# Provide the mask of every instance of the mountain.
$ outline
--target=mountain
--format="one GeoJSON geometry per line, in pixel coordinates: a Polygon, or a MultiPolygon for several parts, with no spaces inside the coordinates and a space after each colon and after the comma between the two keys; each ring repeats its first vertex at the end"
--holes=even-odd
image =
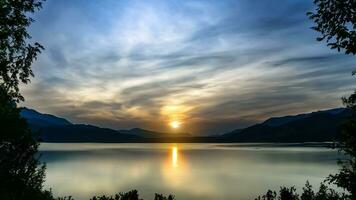
{"type": "Polygon", "coordinates": [[[277,117],[273,117],[268,119],[264,122],[262,123],[265,125],[275,127],[280,126],[284,124],[302,119],[313,116],[313,115],[317,115],[321,113],[328,113],[334,115],[336,115],[341,113],[346,109],[344,108],[336,108],[334,109],[326,110],[322,111],[312,112],[313,113],[300,114],[292,116],[277,117]]]}
{"type": "Polygon", "coordinates": [[[40,130],[40,137],[42,141],[49,142],[104,142],[102,143],[109,142],[135,142],[141,139],[139,136],[132,135],[118,132],[118,131],[106,128],[102,128],[90,125],[80,124],[71,124],[73,125],[55,126],[51,126],[45,127],[40,130]]]}
{"type": "Polygon", "coordinates": [[[140,142],[232,142],[321,142],[332,141],[336,139],[342,123],[350,114],[350,110],[342,108],[333,109],[291,116],[277,117],[270,118],[263,122],[243,129],[237,129],[228,133],[218,136],[195,136],[185,133],[175,133],[175,134],[156,132],[139,128],[135,128],[128,130],[116,130],[83,124],[74,124],[63,118],[57,117],[53,115],[43,114],[31,109],[23,108],[21,112],[22,117],[27,119],[31,129],[39,133],[41,140],[47,142],[140,142]]]}
{"type": "Polygon", "coordinates": [[[23,107],[20,114],[24,118],[26,118],[30,127],[34,132],[38,132],[41,140],[45,142],[144,142],[146,141],[157,142],[161,140],[170,141],[170,138],[183,138],[190,137],[190,135],[185,133],[179,133],[173,134],[157,132],[139,128],[135,128],[128,130],[115,130],[107,128],[103,128],[91,125],[81,124],[74,124],[63,118],[48,114],[44,114],[29,108],[23,107]]]}
{"type": "Polygon", "coordinates": [[[25,107],[21,109],[21,113],[20,113],[22,117],[27,119],[28,123],[29,123],[32,130],[38,130],[41,128],[51,126],[71,125],[73,124],[67,120],[63,118],[57,117],[53,115],[47,114],[43,114],[36,111],[25,107]]]}
{"type": "Polygon", "coordinates": [[[44,114],[28,108],[22,108],[20,113],[23,118],[26,118],[28,123],[30,127],[34,132],[38,133],[41,140],[47,142],[132,142],[137,141],[140,137],[133,135],[118,132],[118,131],[106,128],[101,128],[96,126],[81,124],[74,124],[63,118],[48,114],[44,114]]]}
{"type": "Polygon", "coordinates": [[[332,141],[336,139],[342,123],[350,113],[349,110],[342,108],[334,109],[292,116],[278,117],[268,119],[261,124],[257,124],[241,130],[241,129],[227,133],[222,136],[228,141],[235,142],[317,142],[332,141]]]}

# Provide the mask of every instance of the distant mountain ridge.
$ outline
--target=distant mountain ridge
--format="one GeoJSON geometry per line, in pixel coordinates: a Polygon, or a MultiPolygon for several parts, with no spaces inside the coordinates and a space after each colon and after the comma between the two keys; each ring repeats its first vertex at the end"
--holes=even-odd
{"type": "Polygon", "coordinates": [[[21,109],[21,113],[20,113],[22,117],[27,119],[28,122],[33,130],[37,130],[44,127],[52,126],[71,125],[73,124],[67,120],[63,118],[58,117],[53,115],[40,113],[35,110],[24,107],[24,108],[21,109]]]}
{"type": "Polygon", "coordinates": [[[135,142],[141,139],[140,137],[133,135],[123,133],[107,128],[102,128],[95,126],[83,124],[71,124],[73,125],[55,126],[51,126],[45,127],[40,130],[41,139],[46,142],[94,142],[92,143],[99,142],[103,143],[108,142],[135,142]]]}
{"type": "Polygon", "coordinates": [[[349,109],[341,108],[327,110],[314,112],[305,114],[301,114],[292,116],[278,117],[271,118],[259,124],[254,125],[241,130],[240,129],[221,135],[227,140],[237,142],[323,142],[336,140],[340,131],[341,126],[345,119],[349,116],[350,112],[349,109]]]}
{"type": "Polygon", "coordinates": [[[336,108],[334,109],[326,110],[313,112],[309,113],[305,113],[296,115],[292,115],[280,117],[273,117],[268,119],[261,124],[263,124],[269,126],[278,126],[291,122],[309,117],[315,115],[322,113],[327,113],[331,114],[336,115],[345,111],[345,108],[336,108]]]}
{"type": "Polygon", "coordinates": [[[31,129],[35,132],[40,132],[40,139],[45,142],[143,142],[148,140],[146,139],[166,138],[189,137],[191,136],[186,133],[179,133],[173,134],[151,131],[139,128],[135,128],[128,130],[115,130],[108,128],[103,128],[91,125],[85,124],[74,124],[63,118],[48,114],[44,114],[29,108],[23,107],[20,113],[22,117],[26,119],[31,129]]]}
{"type": "Polygon", "coordinates": [[[21,112],[21,116],[27,119],[31,129],[40,133],[40,138],[46,142],[319,142],[332,141],[336,139],[342,123],[350,113],[349,109],[339,108],[291,116],[277,117],[270,118],[261,123],[242,129],[237,129],[219,136],[195,136],[185,133],[181,133],[171,134],[152,131],[139,128],[135,128],[128,130],[116,130],[83,124],[74,124],[63,118],[48,114],[43,114],[32,109],[23,108],[21,112]]]}

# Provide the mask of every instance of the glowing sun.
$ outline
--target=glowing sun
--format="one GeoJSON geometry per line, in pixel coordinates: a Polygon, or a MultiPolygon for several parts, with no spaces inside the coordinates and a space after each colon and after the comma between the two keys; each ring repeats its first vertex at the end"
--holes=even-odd
{"type": "Polygon", "coordinates": [[[171,123],[170,121],[170,126],[175,129],[179,128],[180,126],[180,122],[176,121],[172,121],[171,123]]]}

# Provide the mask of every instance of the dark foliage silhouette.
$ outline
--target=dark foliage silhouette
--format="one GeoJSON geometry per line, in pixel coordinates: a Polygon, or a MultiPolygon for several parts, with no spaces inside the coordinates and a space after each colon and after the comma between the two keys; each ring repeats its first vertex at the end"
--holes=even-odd
{"type": "Polygon", "coordinates": [[[29,77],[33,75],[31,69],[31,65],[43,47],[37,43],[33,45],[26,42],[30,37],[26,29],[34,21],[27,15],[41,8],[42,1],[30,0],[1,0],[0,3],[0,100],[0,125],[1,129],[0,140],[0,200],[17,200],[25,199],[30,200],[53,199],[51,192],[43,190],[43,185],[45,174],[45,166],[41,164],[37,156],[38,148],[38,143],[33,136],[24,119],[20,117],[20,109],[17,108],[16,102],[23,100],[18,87],[19,83],[29,83],[29,77]]]}
{"type": "Polygon", "coordinates": [[[113,196],[104,196],[106,195],[100,196],[95,196],[89,200],[143,200],[139,198],[139,194],[138,194],[137,190],[133,190],[126,193],[122,193],[116,194],[116,195],[112,197],[113,196]]]}
{"type": "Polygon", "coordinates": [[[278,193],[278,194],[274,191],[268,190],[266,194],[258,197],[254,200],[309,200],[346,200],[350,198],[345,195],[346,194],[341,194],[337,193],[334,189],[328,188],[325,184],[321,183],[319,189],[316,193],[308,181],[307,181],[303,190],[302,194],[299,196],[300,195],[296,193],[296,188],[294,187],[281,187],[278,193]]]}
{"type": "Polygon", "coordinates": [[[27,27],[34,21],[29,15],[29,14],[41,9],[43,1],[41,0],[1,0],[0,3],[0,86],[6,90],[8,95],[10,95],[15,101],[25,100],[19,91],[18,83],[23,83],[27,84],[30,80],[29,78],[34,75],[31,69],[31,65],[43,48],[39,43],[31,44],[27,42],[31,37],[27,31],[27,27]]]}
{"type": "Polygon", "coordinates": [[[262,197],[260,196],[254,200],[275,200],[277,196],[277,193],[274,191],[270,190],[269,189],[265,195],[262,195],[262,197]]]}
{"type": "Polygon", "coordinates": [[[308,12],[307,15],[315,22],[315,26],[311,28],[317,31],[322,35],[316,39],[320,41],[325,40],[331,49],[344,50],[346,54],[356,54],[356,30],[355,32],[356,24],[356,2],[353,0],[314,0],[314,4],[316,5],[316,12],[308,12]]]}
{"type": "Polygon", "coordinates": [[[0,139],[0,200],[25,199],[53,199],[50,191],[42,191],[45,173],[45,166],[41,164],[36,156],[38,149],[38,142],[35,140],[27,126],[26,121],[20,117],[19,110],[13,100],[1,86],[0,89],[0,126],[2,129],[0,139]]]}
{"type": "MultiPolygon", "coordinates": [[[[100,196],[95,196],[89,200],[144,200],[139,198],[139,195],[137,190],[131,190],[133,191],[128,191],[130,192],[116,194],[115,196],[104,196],[106,195],[100,196]]],[[[173,200],[175,199],[173,195],[164,196],[164,195],[156,193],[154,199],[155,200],[173,200]]],[[[73,200],[68,198],[69,199],[62,199],[65,200],[73,200]]]]}
{"type": "Polygon", "coordinates": [[[276,199],[285,200],[299,200],[297,199],[306,200],[352,200],[356,200],[356,91],[346,99],[346,97],[342,98],[344,104],[351,112],[348,118],[342,127],[342,129],[339,140],[336,144],[336,147],[338,147],[340,152],[345,155],[347,159],[337,161],[341,166],[341,168],[337,174],[331,175],[326,178],[326,182],[332,183],[348,192],[344,193],[339,193],[322,183],[320,186],[319,190],[316,194],[312,189],[312,186],[307,182],[300,197],[296,192],[296,189],[293,187],[289,188],[283,187],[280,189],[279,196],[276,195],[276,192],[268,190],[266,194],[257,198],[256,200],[272,200],[276,199]]]}
{"type": "MultiPolygon", "coordinates": [[[[316,39],[319,41],[325,40],[332,49],[336,49],[339,51],[344,48],[346,54],[356,54],[356,2],[353,0],[344,0],[340,1],[336,0],[314,0],[314,4],[316,5],[316,11],[307,13],[311,19],[316,23],[313,29],[319,32],[322,36],[316,39]]],[[[343,126],[341,136],[338,144],[340,152],[341,152],[350,158],[339,162],[341,166],[340,172],[334,175],[330,175],[327,179],[329,183],[333,183],[349,192],[351,199],[356,199],[356,91],[346,99],[346,97],[342,98],[344,105],[352,111],[351,115],[343,126]]],[[[356,71],[351,74],[355,75],[356,71]]]]}
{"type": "Polygon", "coordinates": [[[333,183],[342,188],[348,191],[350,194],[351,199],[356,199],[356,90],[352,95],[347,98],[343,98],[343,103],[353,112],[343,127],[340,141],[338,145],[340,151],[349,158],[345,160],[340,160],[339,163],[341,166],[340,172],[334,175],[330,175],[327,179],[330,183],[333,183]]]}
{"type": "MultiPolygon", "coordinates": [[[[346,191],[347,192],[341,194],[332,189],[328,188],[325,184],[321,184],[318,192],[316,193],[312,190],[312,186],[307,182],[300,197],[300,199],[294,187],[289,188],[283,187],[281,189],[278,198],[275,192],[269,190],[264,196],[256,198],[259,200],[272,200],[277,198],[282,200],[286,199],[291,200],[295,199],[308,200],[337,200],[339,199],[356,200],[356,91],[348,97],[342,98],[344,104],[351,112],[351,114],[343,125],[339,140],[337,144],[339,151],[347,156],[347,160],[340,160],[338,163],[342,166],[338,173],[327,177],[326,182],[332,183],[346,191]]],[[[332,49],[337,49],[338,51],[345,50],[345,54],[356,54],[356,11],[356,2],[353,0],[344,0],[340,1],[336,0],[314,0],[314,4],[316,5],[316,12],[308,12],[307,15],[314,21],[315,26],[311,28],[317,31],[322,35],[316,39],[320,41],[326,40],[328,46],[332,49]]],[[[352,75],[356,74],[355,70],[352,75]]]]}
{"type": "Polygon", "coordinates": [[[154,200],[173,200],[176,198],[172,195],[165,196],[161,194],[157,194],[156,192],[154,200]]]}

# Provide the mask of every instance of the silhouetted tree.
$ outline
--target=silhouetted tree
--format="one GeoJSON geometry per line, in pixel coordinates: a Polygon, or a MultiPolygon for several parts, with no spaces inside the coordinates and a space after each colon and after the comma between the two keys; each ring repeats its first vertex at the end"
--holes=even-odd
{"type": "Polygon", "coordinates": [[[34,21],[29,15],[42,7],[43,0],[1,0],[0,3],[0,86],[5,89],[12,98],[17,101],[24,100],[23,96],[19,93],[19,88],[18,86],[20,82],[27,84],[30,80],[29,78],[34,75],[31,69],[31,65],[43,48],[39,43],[30,44],[27,40],[31,38],[27,31],[27,27],[34,21]]]}
{"type": "Polygon", "coordinates": [[[347,98],[343,98],[343,102],[351,111],[351,115],[348,120],[343,127],[340,141],[338,145],[341,152],[347,156],[347,160],[340,160],[339,163],[341,166],[340,172],[334,175],[330,175],[327,179],[330,183],[333,183],[342,188],[348,191],[350,194],[351,199],[356,199],[356,90],[352,95],[347,98]]]}
{"type": "Polygon", "coordinates": [[[344,48],[346,54],[356,54],[356,30],[355,32],[356,24],[356,1],[352,0],[314,0],[314,4],[316,5],[316,12],[308,12],[307,15],[315,22],[315,26],[311,28],[321,33],[321,36],[316,39],[319,41],[326,40],[328,46],[332,49],[336,49],[339,51],[344,48]]]}
{"type": "Polygon", "coordinates": [[[20,110],[17,106],[16,103],[23,99],[18,87],[19,83],[29,83],[29,77],[33,75],[31,68],[32,63],[43,48],[39,43],[31,44],[27,42],[30,37],[26,29],[34,20],[28,16],[32,13],[41,8],[42,0],[1,0],[0,3],[0,125],[1,129],[0,140],[0,200],[19,200],[23,199],[30,200],[53,199],[51,192],[42,190],[45,173],[45,167],[36,156],[38,149],[38,145],[27,125],[26,120],[20,117],[20,110]]]}
{"type": "MultiPolygon", "coordinates": [[[[316,11],[307,13],[311,19],[316,23],[313,29],[321,33],[321,37],[316,38],[319,41],[325,40],[332,49],[336,49],[339,51],[344,48],[346,54],[356,54],[356,0],[314,0],[314,4],[316,5],[316,11]]],[[[350,109],[352,113],[347,122],[343,127],[341,137],[338,145],[341,152],[348,156],[348,159],[344,161],[339,161],[342,167],[338,173],[334,175],[330,175],[327,180],[348,191],[350,194],[351,199],[356,199],[356,90],[349,98],[343,98],[343,102],[346,107],[350,109]]],[[[351,74],[355,75],[356,71],[351,74]]]]}
{"type": "Polygon", "coordinates": [[[271,190],[268,190],[266,194],[261,197],[260,196],[254,200],[275,200],[277,196],[276,192],[271,190]]]}
{"type": "Polygon", "coordinates": [[[296,191],[295,187],[291,187],[289,188],[285,187],[281,187],[280,191],[279,192],[279,199],[282,200],[299,200],[299,197],[297,193],[296,195],[296,191]]]}
{"type": "MultiPolygon", "coordinates": [[[[344,193],[340,194],[333,189],[329,188],[328,187],[328,186],[323,183],[320,184],[319,190],[315,195],[313,199],[316,200],[349,200],[349,196],[346,196],[344,193]]],[[[309,193],[306,195],[307,196],[309,193]]]]}
{"type": "MultiPolygon", "coordinates": [[[[106,195],[100,196],[95,196],[89,200],[143,200],[139,198],[139,195],[137,190],[131,190],[133,191],[128,191],[130,192],[116,194],[115,196],[104,196],[106,195]]],[[[156,192],[154,199],[155,200],[173,200],[175,199],[173,195],[165,196],[161,194],[157,194],[156,192]]],[[[62,199],[65,200],[72,200],[70,199],[62,199]]]]}
{"type": "Polygon", "coordinates": [[[309,181],[307,181],[304,188],[303,187],[303,192],[301,196],[301,200],[313,200],[315,196],[315,194],[313,190],[312,189],[312,185],[310,185],[309,181]]]}
{"type": "Polygon", "coordinates": [[[131,190],[133,191],[128,191],[130,192],[116,194],[115,196],[104,196],[106,195],[100,196],[95,196],[89,200],[143,200],[139,198],[139,195],[137,190],[131,190]]]}
{"type": "Polygon", "coordinates": [[[154,200],[173,200],[176,198],[172,195],[165,196],[161,194],[155,193],[155,197],[154,200]]]}
{"type": "MultiPolygon", "coordinates": [[[[321,33],[321,37],[317,37],[317,41],[321,41],[326,40],[328,46],[332,49],[345,50],[345,54],[356,54],[356,0],[314,0],[314,4],[316,5],[316,12],[308,12],[307,14],[315,23],[313,29],[321,33]]],[[[326,179],[329,183],[333,183],[347,191],[347,194],[341,194],[332,189],[328,188],[325,184],[321,183],[319,190],[316,194],[312,189],[312,186],[307,182],[304,188],[301,196],[301,200],[334,200],[347,199],[356,200],[356,90],[353,94],[346,98],[342,98],[344,105],[351,110],[351,115],[343,127],[340,138],[337,145],[340,151],[347,156],[346,160],[339,161],[341,168],[337,174],[331,175],[326,179]]],[[[279,199],[298,199],[298,195],[295,192],[294,187],[287,189],[289,188],[282,187],[279,194],[279,199]]],[[[266,195],[261,196],[263,200],[268,199],[274,200],[278,197],[271,195],[273,192],[269,190],[266,195]]],[[[261,200],[260,196],[255,200],[261,200]]],[[[355,75],[356,71],[351,74],[355,75]]]]}
{"type": "Polygon", "coordinates": [[[4,89],[0,87],[0,125],[1,129],[0,142],[0,200],[35,199],[52,199],[51,192],[42,190],[45,173],[45,166],[41,164],[36,156],[38,149],[38,145],[27,125],[26,120],[20,117],[20,109],[16,107],[16,105],[12,98],[8,95],[4,89]]]}
{"type": "Polygon", "coordinates": [[[349,196],[342,194],[337,193],[336,191],[328,187],[324,184],[322,182],[319,188],[319,191],[315,193],[312,188],[312,187],[307,180],[304,188],[303,186],[303,192],[299,198],[299,196],[296,192],[296,191],[295,187],[281,187],[279,192],[278,194],[274,191],[268,190],[266,194],[261,197],[256,198],[255,200],[308,200],[350,200],[349,196]]]}

